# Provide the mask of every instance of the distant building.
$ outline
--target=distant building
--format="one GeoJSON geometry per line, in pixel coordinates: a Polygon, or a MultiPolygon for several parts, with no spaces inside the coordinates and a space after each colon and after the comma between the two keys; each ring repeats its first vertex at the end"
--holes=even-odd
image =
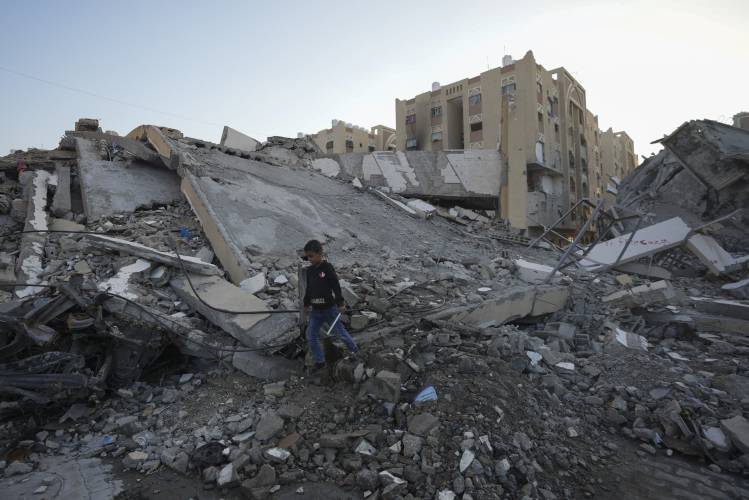
{"type": "MultiPolygon", "coordinates": [[[[396,99],[396,144],[399,151],[411,150],[498,149],[507,167],[503,176],[500,198],[500,215],[514,227],[534,233],[551,224],[582,198],[601,198],[611,180],[607,177],[619,167],[623,175],[637,164],[633,142],[624,132],[601,132],[598,127],[598,118],[586,108],[586,90],[564,67],[548,70],[536,62],[530,50],[520,61],[505,55],[502,67],[490,69],[477,76],[444,85],[434,82],[431,90],[405,100],[396,99]]],[[[565,220],[564,227],[572,232],[581,223],[587,210],[580,209],[565,220]]]]}
{"type": "Polygon", "coordinates": [[[733,116],[733,126],[744,129],[749,130],[749,112],[740,112],[733,116]]]}
{"type": "Polygon", "coordinates": [[[378,125],[369,129],[334,119],[330,127],[310,136],[325,154],[335,154],[369,152],[395,149],[395,130],[383,125],[378,125]]]}

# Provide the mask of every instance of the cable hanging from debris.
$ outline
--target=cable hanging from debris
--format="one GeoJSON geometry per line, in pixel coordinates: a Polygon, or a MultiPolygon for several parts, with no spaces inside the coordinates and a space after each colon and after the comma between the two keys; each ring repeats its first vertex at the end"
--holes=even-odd
{"type": "MultiPolygon", "coordinates": [[[[192,292],[198,300],[200,302],[207,307],[218,312],[237,315],[251,315],[274,314],[295,314],[301,311],[298,309],[272,309],[264,310],[242,311],[229,310],[217,307],[205,301],[200,295],[194,286],[185,268],[180,254],[176,249],[176,244],[172,248],[178,260],[180,268],[184,275],[192,292]]],[[[104,233],[93,231],[52,230],[24,230],[0,235],[0,240],[4,239],[10,236],[31,233],[55,233],[78,234],[91,234],[95,235],[106,236],[104,233]]],[[[36,285],[28,285],[31,286],[38,286],[36,285]]]]}
{"type": "Polygon", "coordinates": [[[114,103],[168,116],[169,116],[207,125],[219,127],[224,125],[205,120],[193,118],[187,116],[169,112],[109,97],[82,89],[63,84],[53,81],[38,77],[2,66],[0,66],[0,70],[25,78],[70,91],[96,98],[109,101],[114,103]]]}

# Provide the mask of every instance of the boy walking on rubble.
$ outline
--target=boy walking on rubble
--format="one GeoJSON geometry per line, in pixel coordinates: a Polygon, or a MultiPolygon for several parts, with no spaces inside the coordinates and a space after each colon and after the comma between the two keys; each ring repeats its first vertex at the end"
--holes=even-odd
{"type": "Polygon", "coordinates": [[[305,314],[309,321],[306,333],[307,341],[315,362],[314,370],[318,370],[324,366],[325,360],[320,344],[319,331],[323,323],[333,326],[332,332],[338,335],[352,354],[356,355],[358,348],[338,317],[340,313],[345,312],[345,304],[338,278],[332,265],[323,258],[323,251],[322,244],[316,240],[309,240],[304,247],[304,256],[311,264],[306,270],[307,285],[303,301],[305,314]]]}

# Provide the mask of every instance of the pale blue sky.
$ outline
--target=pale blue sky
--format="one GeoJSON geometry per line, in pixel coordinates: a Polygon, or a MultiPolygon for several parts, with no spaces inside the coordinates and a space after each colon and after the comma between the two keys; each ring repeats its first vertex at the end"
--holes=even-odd
{"type": "Polygon", "coordinates": [[[103,127],[124,134],[143,122],[179,128],[187,135],[218,142],[224,123],[263,140],[270,135],[295,135],[297,131],[314,132],[328,126],[332,117],[368,127],[379,123],[394,126],[394,98],[407,98],[429,89],[432,81],[447,83],[498,65],[505,50],[519,59],[529,48],[547,69],[563,65],[586,87],[589,108],[598,115],[601,128],[624,129],[634,137],[637,153],[648,153],[658,147],[647,144],[690,118],[710,118],[726,121],[737,111],[749,110],[749,2],[744,0],[574,1],[505,2],[501,1],[357,1],[215,2],[136,0],[125,2],[7,0],[3,3],[0,36],[0,157],[13,148],[54,147],[63,131],[71,128],[78,117],[98,117],[103,127]],[[149,109],[142,109],[54,86],[8,72],[4,68],[149,109]]]}

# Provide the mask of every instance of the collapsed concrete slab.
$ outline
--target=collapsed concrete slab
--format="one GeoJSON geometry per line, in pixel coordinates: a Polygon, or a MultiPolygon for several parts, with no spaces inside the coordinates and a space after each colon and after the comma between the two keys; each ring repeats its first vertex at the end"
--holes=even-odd
{"type": "Polygon", "coordinates": [[[256,151],[261,142],[228,126],[224,126],[221,137],[220,145],[242,151],[251,152],[256,151]]]}
{"type": "Polygon", "coordinates": [[[372,191],[389,204],[401,210],[410,216],[415,217],[419,217],[417,211],[403,203],[393,198],[388,196],[384,193],[376,189],[372,191]]]}
{"type": "Polygon", "coordinates": [[[621,272],[638,275],[640,276],[662,280],[668,280],[672,278],[673,274],[667,269],[655,265],[645,264],[637,262],[632,262],[619,265],[617,265],[616,270],[621,272]]]}
{"type": "Polygon", "coordinates": [[[195,257],[179,255],[179,257],[173,253],[160,251],[138,243],[111,237],[100,235],[88,234],[84,236],[84,240],[96,247],[140,257],[147,260],[157,262],[179,269],[182,267],[188,271],[205,275],[219,275],[223,273],[214,265],[203,261],[195,257]]]}
{"type": "Polygon", "coordinates": [[[126,138],[134,140],[147,142],[157,152],[165,166],[171,169],[176,170],[179,166],[180,161],[178,152],[174,148],[170,139],[177,139],[183,137],[182,133],[175,129],[171,129],[149,125],[142,125],[137,127],[126,136],[126,138]]]}
{"type": "Polygon", "coordinates": [[[113,162],[101,160],[95,143],[85,139],[77,138],[76,143],[79,156],[78,168],[84,212],[89,220],[93,221],[118,213],[130,213],[140,208],[173,203],[181,199],[178,176],[173,172],[141,162],[113,162]]]}
{"type": "Polygon", "coordinates": [[[150,269],[152,264],[144,259],[138,259],[136,262],[123,267],[118,271],[116,275],[106,280],[99,283],[98,287],[101,291],[105,291],[130,300],[135,300],[141,295],[132,287],[130,279],[150,269]]]}
{"type": "Polygon", "coordinates": [[[529,316],[539,316],[560,310],[564,307],[569,297],[569,291],[568,287],[549,285],[551,286],[523,287],[514,287],[499,295],[474,306],[467,307],[457,311],[450,311],[429,317],[432,318],[449,317],[454,321],[459,321],[469,324],[487,326],[499,325],[529,316]]]}
{"type": "Polygon", "coordinates": [[[229,334],[244,345],[251,348],[280,347],[298,335],[298,330],[293,329],[297,318],[296,314],[232,314],[214,309],[245,312],[252,311],[260,312],[270,310],[263,301],[219,277],[191,274],[190,279],[199,297],[193,291],[184,275],[176,277],[169,282],[171,286],[180,298],[211,322],[229,334]]]}
{"type": "Polygon", "coordinates": [[[738,299],[749,299],[749,278],[735,282],[726,284],[721,287],[721,289],[730,295],[738,299]]]}
{"type": "Polygon", "coordinates": [[[95,141],[98,140],[104,140],[113,145],[120,147],[138,159],[150,164],[161,164],[161,158],[157,152],[149,148],[144,142],[127,137],[106,133],[87,131],[67,131],[65,136],[76,137],[95,141]]]}
{"type": "Polygon", "coordinates": [[[626,307],[647,306],[653,304],[676,304],[679,300],[679,295],[668,281],[662,280],[657,282],[637,286],[630,289],[617,291],[602,298],[603,303],[626,307]]]}
{"type": "MultiPolygon", "coordinates": [[[[519,278],[530,284],[541,284],[547,279],[554,269],[552,267],[532,262],[522,259],[517,259],[513,261],[519,278]]],[[[558,273],[555,277],[557,281],[563,277],[558,273]]]]}
{"type": "Polygon", "coordinates": [[[495,150],[467,150],[442,152],[413,151],[401,152],[379,151],[371,153],[352,153],[327,156],[313,161],[311,167],[330,176],[335,176],[349,180],[357,177],[365,186],[384,188],[401,195],[411,197],[471,200],[485,208],[494,208],[499,193],[502,164],[499,152],[495,150]],[[338,166],[331,164],[332,159],[338,166]]]}
{"type": "Polygon", "coordinates": [[[232,359],[232,364],[235,368],[252,377],[273,381],[282,380],[286,379],[293,375],[300,373],[300,364],[278,356],[270,357],[254,351],[240,351],[234,353],[232,359]]]}
{"type": "MultiPolygon", "coordinates": [[[[23,231],[46,231],[48,227],[48,215],[45,209],[47,204],[48,186],[51,180],[51,174],[43,170],[38,170],[31,173],[24,191],[26,195],[26,222],[23,231]]],[[[43,262],[47,237],[46,232],[24,234],[21,239],[19,256],[16,261],[18,282],[30,284],[43,284],[43,262]]],[[[40,293],[45,288],[30,286],[15,289],[15,294],[19,299],[40,293]]]]}
{"type": "Polygon", "coordinates": [[[745,303],[736,301],[719,299],[714,299],[702,297],[690,297],[691,304],[699,311],[743,320],[749,320],[749,303],[745,303]]]}
{"type": "Polygon", "coordinates": [[[714,274],[718,275],[732,271],[746,263],[749,258],[749,256],[738,258],[734,257],[724,249],[720,245],[712,236],[701,234],[695,234],[687,240],[687,248],[698,257],[701,262],[714,274]]]}
{"type": "Polygon", "coordinates": [[[592,247],[586,256],[581,259],[578,264],[583,268],[589,271],[596,271],[605,269],[611,266],[627,263],[683,244],[691,232],[691,228],[678,216],[665,221],[637,230],[627,246],[631,233],[625,234],[607,241],[599,243],[592,247]],[[626,246],[626,251],[622,253],[626,246]]]}

